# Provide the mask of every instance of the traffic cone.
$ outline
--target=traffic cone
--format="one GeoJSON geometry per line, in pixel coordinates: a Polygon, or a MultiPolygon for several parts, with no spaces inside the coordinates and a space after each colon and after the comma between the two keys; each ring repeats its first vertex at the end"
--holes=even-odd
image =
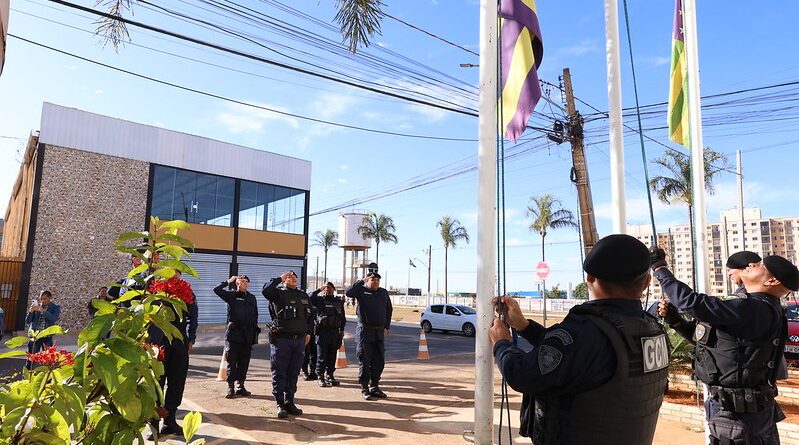
{"type": "Polygon", "coordinates": [[[227,353],[223,352],[218,373],[217,381],[227,381],[227,363],[226,354],[227,353]]]}
{"type": "Polygon", "coordinates": [[[429,356],[426,338],[424,331],[422,328],[420,335],[419,345],[417,359],[426,360],[430,358],[429,356]]]}
{"type": "Polygon", "coordinates": [[[335,367],[336,369],[345,368],[348,366],[347,361],[344,343],[343,340],[341,345],[337,352],[336,362],[335,367]]]}

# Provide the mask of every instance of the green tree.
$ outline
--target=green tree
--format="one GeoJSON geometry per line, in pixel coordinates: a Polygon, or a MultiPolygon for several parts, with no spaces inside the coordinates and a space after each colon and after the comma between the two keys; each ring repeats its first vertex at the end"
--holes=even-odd
{"type": "MultiPolygon", "coordinates": [[[[343,41],[351,52],[355,53],[359,47],[368,47],[371,39],[375,34],[381,34],[380,25],[385,15],[382,10],[384,3],[380,0],[334,0],[338,11],[334,17],[339,26],[343,41]]],[[[95,32],[101,39],[103,45],[110,43],[117,49],[131,39],[125,22],[110,17],[103,17],[98,20],[95,32]]],[[[132,9],[139,0],[97,0],[95,4],[105,6],[107,13],[113,16],[122,17],[132,13],[132,9]]]]}
{"type": "MultiPolygon", "coordinates": [[[[95,316],[77,337],[78,350],[74,353],[52,347],[29,357],[32,367],[22,372],[22,379],[0,385],[0,442],[14,444],[120,444],[143,443],[143,431],[150,419],[158,418],[164,402],[162,389],[158,382],[164,371],[161,347],[149,343],[148,327],[153,324],[162,331],[167,339],[183,338],[172,322],[186,312],[186,302],[193,297],[181,283],[170,280],[177,270],[197,277],[196,271],[181,261],[193,244],[178,235],[178,230],[188,229],[189,225],[182,221],[161,222],[153,217],[152,226],[159,228],[154,232],[133,232],[122,234],[116,241],[117,251],[140,258],[145,263],[129,272],[128,277],[135,280],[144,290],[130,290],[114,301],[91,300],[97,311],[95,316]],[[127,243],[141,239],[148,241],[144,246],[130,247],[127,243]]],[[[25,355],[19,348],[29,342],[46,336],[66,333],[58,325],[39,331],[30,330],[27,336],[16,337],[6,342],[11,351],[0,354],[0,358],[25,355]]],[[[189,441],[200,425],[200,414],[195,412],[187,415],[183,422],[184,437],[189,441]]],[[[197,439],[192,445],[204,444],[204,439],[197,439]]]]}
{"type": "Polygon", "coordinates": [[[374,213],[370,213],[363,217],[361,225],[357,228],[357,232],[361,235],[363,239],[370,239],[374,240],[376,244],[375,261],[379,263],[379,246],[381,242],[390,242],[396,244],[398,240],[395,234],[396,228],[392,218],[383,214],[378,215],[374,213]]]}
{"type": "Polygon", "coordinates": [[[326,274],[327,270],[328,250],[332,247],[338,245],[338,232],[328,228],[323,234],[321,231],[316,231],[314,235],[314,239],[312,246],[322,247],[324,251],[324,276],[323,281],[327,283],[327,278],[326,274]]]}
{"type": "Polygon", "coordinates": [[[448,301],[448,251],[449,247],[456,247],[456,245],[459,240],[463,240],[469,243],[469,236],[467,230],[463,227],[459,221],[448,216],[444,216],[436,225],[440,228],[440,234],[444,243],[445,251],[445,259],[444,263],[445,267],[445,275],[444,286],[445,302],[448,301]]]}
{"type": "MultiPolygon", "coordinates": [[[[690,245],[694,246],[692,179],[692,170],[690,157],[675,151],[669,150],[653,162],[666,171],[666,175],[653,177],[649,182],[650,189],[655,192],[659,200],[666,204],[686,204],[688,212],[689,220],[690,245]]],[[[729,168],[728,159],[722,154],[707,148],[704,151],[705,179],[705,187],[708,194],[714,194],[715,190],[713,182],[718,173],[729,168]]],[[[696,258],[695,249],[692,248],[692,264],[696,265],[696,258]]],[[[696,277],[694,273],[694,286],[696,288],[696,277]]]]}
{"type": "Polygon", "coordinates": [[[567,298],[567,293],[565,290],[561,290],[560,291],[559,286],[553,286],[548,297],[548,298],[557,299],[563,299],[567,298]]]}
{"type": "MultiPolygon", "coordinates": [[[[545,239],[550,229],[569,228],[575,229],[578,227],[572,212],[562,208],[562,204],[560,200],[551,196],[549,193],[544,195],[531,197],[526,210],[526,215],[534,220],[528,228],[540,234],[542,241],[542,261],[546,261],[545,256],[545,239]]],[[[546,293],[545,282],[542,288],[546,293]]],[[[546,299],[546,295],[542,296],[546,299]]]]}
{"type": "Polygon", "coordinates": [[[585,282],[581,282],[583,283],[580,283],[574,288],[573,293],[573,297],[576,299],[588,299],[589,295],[587,285],[585,282]]]}

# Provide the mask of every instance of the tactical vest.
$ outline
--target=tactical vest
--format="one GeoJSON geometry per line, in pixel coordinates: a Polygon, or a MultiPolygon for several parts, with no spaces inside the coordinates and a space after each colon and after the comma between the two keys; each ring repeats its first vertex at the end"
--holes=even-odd
{"type": "Polygon", "coordinates": [[[756,339],[743,339],[703,322],[697,324],[694,334],[696,349],[694,366],[697,377],[703,382],[709,385],[710,394],[721,402],[723,409],[738,413],[754,413],[771,406],[777,393],[775,383],[776,371],[787,334],[787,319],[777,299],[749,294],[746,298],[756,299],[768,303],[780,322],[763,337],[756,339]]]}
{"type": "Polygon", "coordinates": [[[290,290],[286,289],[279,292],[280,299],[279,303],[270,303],[273,320],[272,328],[275,333],[295,335],[303,334],[307,332],[307,325],[311,312],[311,306],[307,294],[301,291],[290,290]]]}
{"type": "Polygon", "coordinates": [[[611,341],[616,357],[616,372],[609,381],[598,387],[582,393],[549,398],[536,398],[533,419],[533,443],[537,445],[570,445],[574,444],[643,445],[652,444],[659,411],[667,386],[669,354],[668,337],[656,319],[643,311],[637,316],[627,316],[610,311],[600,306],[583,304],[573,308],[569,313],[584,316],[590,321],[611,341]]]}
{"type": "Polygon", "coordinates": [[[318,309],[316,320],[316,327],[320,330],[336,330],[342,328],[344,317],[343,306],[335,302],[328,300],[325,296],[324,301],[324,306],[318,309]]]}

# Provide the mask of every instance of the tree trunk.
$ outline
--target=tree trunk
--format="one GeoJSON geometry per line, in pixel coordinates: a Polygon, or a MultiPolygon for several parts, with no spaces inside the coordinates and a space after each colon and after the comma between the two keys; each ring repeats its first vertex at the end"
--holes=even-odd
{"type": "Polygon", "coordinates": [[[374,262],[378,264],[379,266],[378,258],[379,260],[379,242],[380,242],[379,238],[375,238],[376,244],[376,249],[375,258],[374,262]]]}
{"type": "Polygon", "coordinates": [[[445,243],[445,280],[444,284],[445,304],[449,303],[448,302],[448,248],[445,243]]]}
{"type": "Polygon", "coordinates": [[[324,278],[323,277],[325,284],[327,281],[326,274],[327,270],[328,250],[326,247],[324,250],[324,270],[323,274],[324,278]]]}

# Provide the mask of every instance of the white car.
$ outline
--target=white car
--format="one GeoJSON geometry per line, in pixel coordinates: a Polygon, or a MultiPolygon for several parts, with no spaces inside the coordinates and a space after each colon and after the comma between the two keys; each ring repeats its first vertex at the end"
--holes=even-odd
{"type": "Polygon", "coordinates": [[[427,307],[422,314],[420,320],[420,324],[425,333],[430,333],[434,328],[445,332],[450,331],[461,331],[465,335],[471,337],[475,335],[476,318],[477,314],[475,310],[468,306],[452,304],[434,304],[427,307]]]}

